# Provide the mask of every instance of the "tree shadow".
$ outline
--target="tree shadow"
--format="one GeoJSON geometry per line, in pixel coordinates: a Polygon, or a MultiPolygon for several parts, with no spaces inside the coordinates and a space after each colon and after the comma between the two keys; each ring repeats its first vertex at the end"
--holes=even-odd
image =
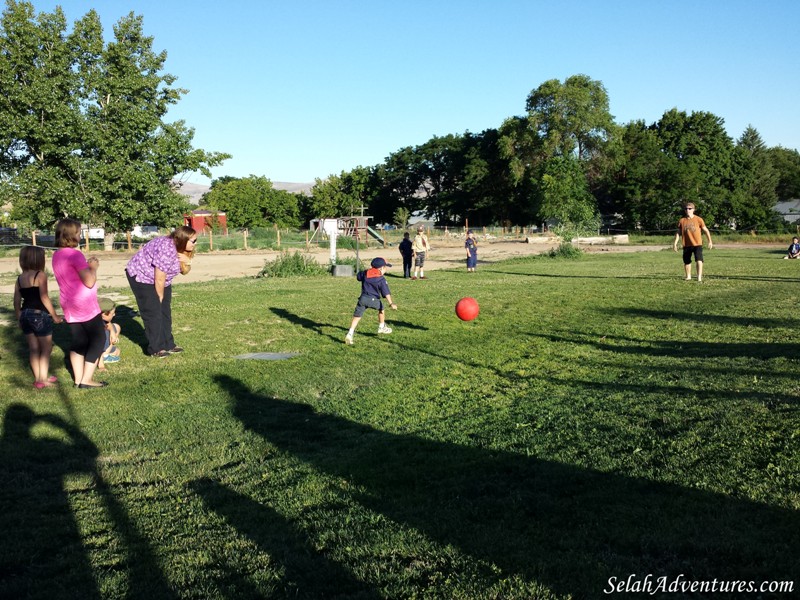
{"type": "MultiPolygon", "coordinates": [[[[565,279],[579,279],[600,280],[605,279],[622,280],[626,279],[637,280],[662,280],[669,279],[669,276],[653,274],[633,275],[619,275],[615,274],[607,275],[569,275],[561,273],[523,272],[518,272],[503,270],[492,268],[484,268],[482,272],[493,273],[503,275],[565,279]]],[[[678,279],[677,275],[674,279],[678,279]]]]}
{"type": "Polygon", "coordinates": [[[764,318],[752,316],[744,317],[736,317],[728,315],[715,315],[696,312],[683,312],[625,307],[617,308],[600,308],[601,311],[618,316],[633,317],[662,320],[685,320],[689,322],[699,322],[743,326],[755,326],[765,328],[788,327],[797,327],[800,323],[800,319],[790,317],[774,318],[764,318]]]}
{"type": "Polygon", "coordinates": [[[793,342],[754,342],[738,343],[674,340],[670,341],[648,340],[643,344],[641,339],[609,334],[604,334],[601,339],[589,339],[583,334],[564,335],[527,333],[528,336],[545,339],[555,343],[572,343],[587,344],[603,351],[621,354],[642,355],[687,359],[694,358],[753,358],[765,360],[777,358],[795,356],[797,351],[797,344],[793,342]],[[621,342],[620,344],[611,343],[612,341],[621,342]]]}
{"type": "MultiPolygon", "coordinates": [[[[389,433],[333,415],[317,413],[311,407],[255,393],[235,378],[219,374],[213,379],[233,400],[233,413],[246,427],[280,449],[324,472],[346,480],[351,490],[366,489],[365,493],[353,492],[353,500],[394,521],[418,530],[441,544],[453,546],[492,569],[481,570],[481,586],[517,577],[546,585],[556,593],[581,598],[599,598],[612,576],[623,580],[633,573],[683,577],[689,580],[791,580],[798,573],[800,550],[800,513],[666,483],[591,470],[518,454],[425,439],[419,436],[389,433]]],[[[462,572],[452,576],[470,577],[462,572]]]]}
{"type": "MultiPolygon", "coordinates": [[[[103,597],[69,499],[72,494],[88,494],[94,491],[100,498],[109,518],[122,542],[122,550],[127,556],[117,568],[124,568],[128,578],[127,598],[174,598],[147,543],[136,530],[125,509],[115,497],[97,469],[98,448],[78,427],[55,414],[35,412],[27,406],[15,402],[5,412],[0,440],[0,588],[1,598],[65,598],[88,599],[103,597]],[[76,474],[91,476],[92,485],[88,488],[69,493],[65,488],[65,479],[76,474]],[[34,435],[33,428],[39,425],[50,427],[49,436],[34,435]]],[[[74,415],[70,402],[62,392],[62,398],[68,411],[74,415]]]]}
{"type": "MultiPolygon", "coordinates": [[[[258,503],[209,478],[203,478],[190,483],[190,489],[200,496],[208,507],[224,517],[229,525],[258,545],[260,549],[283,567],[284,575],[276,591],[282,597],[317,599],[335,597],[361,599],[380,598],[378,594],[353,577],[351,573],[337,563],[327,558],[310,543],[306,534],[289,522],[271,507],[258,503]],[[331,582],[335,582],[335,588],[331,588],[331,582]]],[[[231,565],[226,571],[227,581],[219,582],[236,591],[236,597],[242,597],[242,590],[249,590],[248,597],[262,597],[244,575],[236,572],[235,566],[231,565]]]]}

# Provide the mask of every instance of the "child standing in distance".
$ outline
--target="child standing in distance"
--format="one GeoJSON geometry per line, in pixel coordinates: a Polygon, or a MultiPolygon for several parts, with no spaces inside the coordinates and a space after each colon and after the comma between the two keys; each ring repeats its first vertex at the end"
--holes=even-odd
{"type": "Polygon", "coordinates": [[[467,233],[467,238],[465,242],[466,256],[467,268],[468,272],[475,272],[477,261],[478,244],[473,231],[469,230],[467,233]]]}
{"type": "Polygon", "coordinates": [[[403,240],[400,243],[398,247],[403,261],[403,274],[404,278],[411,278],[411,271],[413,256],[414,255],[412,242],[411,241],[408,232],[405,231],[403,240]]]}
{"type": "Polygon", "coordinates": [[[105,297],[97,299],[102,313],[101,315],[103,320],[105,329],[105,345],[99,361],[98,370],[105,370],[105,363],[111,363],[120,361],[120,350],[118,345],[121,328],[118,324],[113,323],[116,307],[114,301],[105,297]]]}
{"type": "Polygon", "coordinates": [[[701,217],[695,215],[695,204],[690,202],[684,205],[685,216],[679,220],[678,226],[673,245],[673,249],[676,253],[678,241],[682,240],[685,280],[691,280],[691,259],[694,254],[696,266],[698,282],[702,282],[703,272],[703,258],[702,233],[707,236],[709,249],[714,248],[710,232],[701,217]]]}
{"type": "Polygon", "coordinates": [[[425,279],[424,272],[424,265],[427,253],[429,249],[428,239],[424,232],[424,226],[419,226],[417,230],[417,234],[414,239],[413,244],[413,251],[415,259],[414,264],[414,274],[411,279],[416,280],[419,273],[419,279],[425,279]]]}
{"type": "Polygon", "coordinates": [[[30,363],[35,379],[33,386],[39,390],[56,382],[58,378],[49,375],[49,366],[52,349],[52,340],[53,324],[62,323],[62,318],[56,314],[48,294],[47,274],[45,272],[45,253],[42,248],[34,246],[26,246],[21,249],[19,261],[22,272],[16,281],[13,301],[15,314],[28,344],[30,356],[30,363]]]}
{"type": "Polygon", "coordinates": [[[792,242],[787,251],[787,255],[783,259],[796,259],[800,258],[800,239],[797,237],[793,237],[792,242]]]}
{"type": "Polygon", "coordinates": [[[371,268],[357,273],[357,279],[362,283],[362,290],[356,306],[350,328],[345,338],[346,345],[354,345],[353,337],[356,328],[366,309],[371,308],[378,310],[378,317],[379,323],[378,334],[388,334],[393,331],[385,323],[385,312],[381,298],[386,298],[392,310],[397,310],[397,306],[392,300],[389,288],[384,276],[387,268],[393,266],[380,257],[371,260],[371,268]]]}

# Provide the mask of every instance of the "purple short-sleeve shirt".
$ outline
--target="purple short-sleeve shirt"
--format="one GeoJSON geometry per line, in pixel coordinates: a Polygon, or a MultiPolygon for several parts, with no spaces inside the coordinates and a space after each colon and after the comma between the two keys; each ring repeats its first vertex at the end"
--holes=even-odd
{"type": "Polygon", "coordinates": [[[155,284],[155,267],[166,274],[166,286],[170,285],[173,278],[180,273],[180,263],[173,238],[166,236],[156,238],[146,243],[131,259],[125,268],[128,274],[138,282],[145,284],[155,284]]]}

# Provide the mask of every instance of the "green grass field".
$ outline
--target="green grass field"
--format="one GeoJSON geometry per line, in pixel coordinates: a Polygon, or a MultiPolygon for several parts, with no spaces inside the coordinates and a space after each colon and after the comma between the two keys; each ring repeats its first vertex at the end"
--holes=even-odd
{"type": "MultiPolygon", "coordinates": [[[[388,277],[399,311],[386,313],[394,334],[377,337],[375,311],[364,316],[352,347],[342,344],[359,289],[355,280],[330,277],[232,280],[175,287],[174,330],[186,353],[159,360],[144,356],[142,322],[123,306],[117,311],[123,328],[122,361],[109,366],[106,390],[74,390],[63,362],[69,332],[58,326],[52,363],[60,385],[40,392],[31,386],[24,341],[17,327],[1,327],[0,384],[0,598],[601,598],[610,585],[633,574],[689,581],[790,581],[800,573],[800,393],[798,350],[800,263],[781,260],[783,249],[706,251],[706,282],[683,282],[679,255],[669,252],[586,255],[574,261],[539,257],[480,264],[478,273],[430,270],[426,282],[388,277]],[[470,324],[457,321],[452,306],[467,294],[479,300],[482,314],[470,324]],[[237,360],[236,355],[257,352],[297,352],[287,361],[237,360]]],[[[789,598],[793,594],[731,593],[712,597],[789,598]]],[[[10,296],[5,295],[1,309],[13,319],[10,296]]],[[[644,597],[692,597],[682,592],[644,597]]]]}

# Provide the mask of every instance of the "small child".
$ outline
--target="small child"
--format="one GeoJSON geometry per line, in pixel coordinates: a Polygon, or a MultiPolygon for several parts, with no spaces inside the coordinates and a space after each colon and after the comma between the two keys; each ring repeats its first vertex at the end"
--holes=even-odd
{"type": "Polygon", "coordinates": [[[405,232],[403,241],[400,242],[398,248],[403,260],[403,274],[404,278],[410,278],[411,276],[412,263],[414,254],[412,241],[411,243],[409,232],[405,232]]]}
{"type": "Polygon", "coordinates": [[[112,299],[105,297],[97,299],[102,313],[102,318],[104,323],[105,333],[105,343],[103,352],[100,357],[97,369],[106,370],[105,363],[110,363],[119,362],[120,358],[120,350],[118,346],[119,337],[121,329],[119,325],[112,322],[115,315],[116,305],[112,299]]]}
{"type": "Polygon", "coordinates": [[[13,303],[16,317],[27,340],[30,354],[30,364],[35,378],[34,387],[40,389],[50,386],[57,381],[57,377],[49,375],[49,364],[52,351],[52,339],[53,325],[62,323],[62,317],[56,314],[48,294],[47,275],[45,271],[45,253],[42,248],[34,246],[26,246],[21,249],[19,263],[22,271],[15,284],[13,303]]]}
{"type": "Polygon", "coordinates": [[[467,238],[465,242],[467,269],[468,272],[475,272],[477,261],[478,243],[472,230],[467,231],[467,238]]]}
{"type": "Polygon", "coordinates": [[[793,237],[792,242],[787,251],[787,255],[783,259],[796,259],[800,258],[800,239],[797,237],[793,237]]]}
{"type": "Polygon", "coordinates": [[[386,298],[392,310],[397,310],[397,306],[392,300],[389,288],[384,276],[387,268],[393,266],[380,257],[372,259],[370,269],[361,271],[357,274],[357,280],[362,283],[362,290],[356,306],[350,328],[345,338],[345,344],[354,345],[353,335],[357,326],[367,308],[372,308],[378,310],[378,317],[379,323],[378,334],[388,334],[393,331],[385,323],[385,316],[384,307],[381,298],[386,298]]]}

